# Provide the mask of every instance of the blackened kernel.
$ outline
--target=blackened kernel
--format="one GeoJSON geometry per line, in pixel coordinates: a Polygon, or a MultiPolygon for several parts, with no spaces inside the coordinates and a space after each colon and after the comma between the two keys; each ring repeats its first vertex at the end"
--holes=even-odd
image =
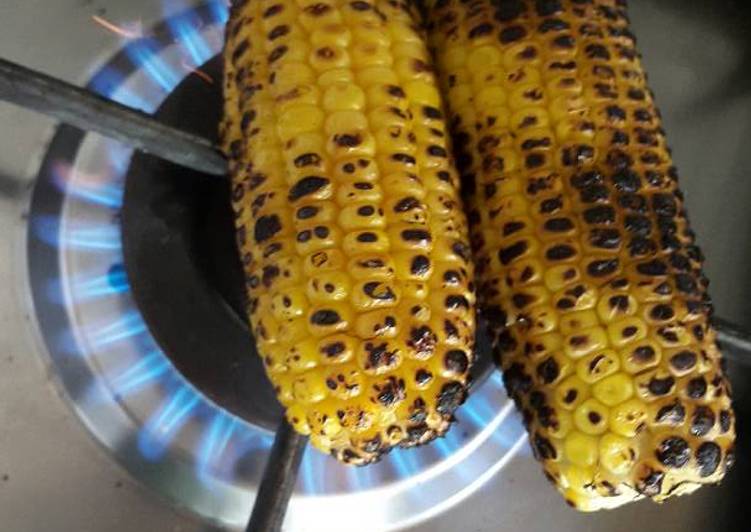
{"type": "Polygon", "coordinates": [[[654,377],[649,381],[648,385],[648,389],[650,393],[656,396],[661,396],[669,394],[672,390],[675,384],[675,380],[672,376],[668,376],[668,377],[660,379],[661,378],[654,377]]]}
{"type": "Polygon", "coordinates": [[[314,231],[315,236],[319,238],[327,238],[330,233],[330,231],[328,227],[324,226],[316,226],[313,231],[314,231]]]}
{"type": "Polygon", "coordinates": [[[443,118],[443,113],[438,109],[434,107],[430,106],[423,106],[422,110],[424,115],[426,118],[438,120],[443,118]]]}
{"type": "Polygon", "coordinates": [[[469,360],[467,354],[461,350],[449,350],[444,356],[443,362],[446,369],[457,374],[462,374],[466,372],[469,366],[469,360]]]}
{"type": "Polygon", "coordinates": [[[268,62],[273,63],[279,59],[288,51],[288,47],[285,45],[280,45],[272,50],[268,57],[268,62]]]}
{"type": "Polygon", "coordinates": [[[659,321],[664,321],[672,319],[674,317],[675,313],[672,308],[669,304],[658,304],[653,307],[650,311],[649,316],[653,319],[659,321]]]}
{"type": "Polygon", "coordinates": [[[333,310],[329,309],[323,309],[317,311],[312,314],[310,318],[310,322],[315,325],[333,325],[339,322],[341,318],[337,312],[333,310]]]}
{"type": "Polygon", "coordinates": [[[562,11],[563,7],[560,0],[535,0],[535,6],[537,14],[541,17],[546,17],[562,11]]]}
{"type": "Polygon", "coordinates": [[[362,206],[358,208],[357,213],[360,216],[372,216],[375,212],[375,208],[372,206],[368,205],[366,206],[362,206]]]}
{"type": "Polygon", "coordinates": [[[332,9],[330,5],[323,3],[317,3],[306,7],[304,10],[308,13],[314,16],[320,16],[326,13],[332,9]]]}
{"type": "Polygon", "coordinates": [[[394,207],[394,212],[405,212],[414,209],[418,208],[420,205],[420,201],[416,198],[410,196],[399,201],[394,207]]]}
{"type": "Polygon", "coordinates": [[[511,262],[518,257],[522,255],[527,251],[528,247],[528,243],[525,241],[520,241],[508,246],[500,249],[499,254],[498,252],[499,259],[503,265],[507,265],[511,262]]]}
{"type": "Polygon", "coordinates": [[[401,232],[401,236],[403,240],[411,242],[431,242],[432,238],[429,232],[425,230],[419,229],[406,229],[401,232]]]}
{"type": "Polygon", "coordinates": [[[521,230],[525,228],[526,224],[520,221],[512,221],[504,224],[502,231],[503,236],[508,236],[521,230]]]}
{"type": "Polygon", "coordinates": [[[549,384],[555,381],[558,377],[560,373],[560,369],[558,364],[553,357],[549,357],[537,366],[536,370],[538,375],[544,384],[549,384]]]}
{"type": "Polygon", "coordinates": [[[572,230],[574,226],[573,222],[568,218],[553,218],[547,220],[544,225],[544,230],[552,232],[564,232],[572,230]]]}
{"type": "Polygon", "coordinates": [[[722,434],[726,433],[730,430],[732,423],[732,415],[730,411],[726,410],[720,411],[719,420],[720,431],[722,434]]]}
{"type": "Polygon", "coordinates": [[[609,194],[608,188],[602,185],[592,185],[579,190],[580,200],[584,203],[590,203],[603,202],[608,200],[609,194]]]}
{"type": "Polygon", "coordinates": [[[698,406],[695,410],[691,420],[690,432],[693,436],[700,437],[706,436],[711,431],[715,424],[716,418],[714,412],[709,408],[705,406],[698,406]]]}
{"type": "Polygon", "coordinates": [[[677,402],[661,407],[658,411],[655,417],[655,421],[659,423],[667,423],[673,425],[681,425],[685,419],[685,408],[681,403],[676,401],[677,402]]]}
{"type": "Polygon", "coordinates": [[[545,460],[551,460],[557,458],[557,452],[549,440],[545,438],[538,433],[535,433],[532,443],[533,448],[538,459],[545,460]]]}
{"type": "Polygon", "coordinates": [[[680,468],[687,464],[690,458],[691,450],[688,444],[684,439],[677,437],[670,437],[665,439],[660,443],[656,452],[656,456],[660,463],[671,468],[680,468]]]}
{"type": "Polygon", "coordinates": [[[547,199],[541,202],[539,210],[541,214],[551,214],[559,210],[563,207],[563,203],[560,197],[553,198],[547,199]]]}
{"type": "Polygon", "coordinates": [[[570,28],[569,24],[563,20],[554,18],[545,19],[539,26],[537,30],[541,33],[546,33],[550,31],[560,31],[565,30],[570,28]]]}
{"type": "Polygon", "coordinates": [[[297,242],[304,243],[309,241],[312,237],[312,232],[309,230],[303,230],[298,233],[296,237],[297,242]]]}
{"type": "Polygon", "coordinates": [[[656,355],[654,348],[648,345],[640,346],[633,350],[632,353],[633,359],[638,362],[643,364],[651,362],[655,359],[656,355]]]}
{"type": "Polygon", "coordinates": [[[604,205],[606,206],[599,206],[590,208],[584,211],[583,215],[585,220],[588,224],[603,224],[614,223],[616,218],[615,210],[610,206],[604,205]]]}
{"type": "Polygon", "coordinates": [[[450,383],[444,384],[438,396],[437,401],[436,410],[441,414],[445,416],[449,416],[453,414],[456,409],[463,403],[466,396],[466,391],[461,383],[457,382],[448,382],[450,383]]]}
{"type": "Polygon", "coordinates": [[[570,35],[562,35],[553,39],[552,43],[553,47],[566,49],[570,49],[574,48],[576,42],[574,38],[570,35]]]}
{"type": "Polygon", "coordinates": [[[631,193],[637,192],[641,187],[641,179],[635,172],[628,170],[622,170],[614,174],[613,174],[611,178],[615,186],[619,191],[631,193]]]}
{"type": "Polygon", "coordinates": [[[560,244],[552,247],[547,250],[545,255],[547,259],[551,261],[566,260],[576,255],[576,249],[571,246],[567,244],[560,244]]]}
{"type": "Polygon", "coordinates": [[[610,54],[607,48],[600,44],[590,44],[585,47],[584,52],[586,56],[590,59],[596,59],[610,60],[610,54]]]}
{"type": "Polygon", "coordinates": [[[637,235],[636,237],[632,238],[628,245],[630,255],[633,257],[637,257],[646,256],[654,254],[657,250],[655,243],[651,240],[637,235]]]}
{"type": "Polygon", "coordinates": [[[653,260],[646,262],[638,264],[636,268],[639,273],[644,275],[653,276],[659,276],[667,274],[668,269],[666,264],[662,261],[658,259],[653,259],[653,260]]]}
{"type": "Polygon", "coordinates": [[[617,249],[621,243],[621,238],[618,229],[598,228],[590,230],[589,239],[590,244],[594,247],[605,249],[617,249]]]}
{"type": "Polygon", "coordinates": [[[450,295],[445,298],[444,305],[447,310],[454,310],[460,308],[469,309],[470,305],[466,297],[459,295],[450,295]]]}
{"type": "Polygon", "coordinates": [[[652,228],[652,224],[649,218],[641,215],[630,214],[625,216],[624,223],[626,230],[633,234],[645,237],[650,235],[652,228]]]}
{"type": "Polygon", "coordinates": [[[390,156],[393,160],[407,164],[412,165],[416,164],[416,160],[413,156],[403,153],[397,153],[390,156]]]}
{"type": "Polygon", "coordinates": [[[721,460],[721,449],[715,442],[706,442],[699,446],[696,452],[696,461],[699,466],[699,473],[701,477],[707,477],[712,475],[718,468],[721,460]]]}
{"type": "Polygon", "coordinates": [[[418,369],[415,375],[415,380],[418,385],[424,385],[428,383],[432,378],[432,374],[424,369],[418,369]]]}
{"type": "Polygon", "coordinates": [[[526,156],[525,160],[525,164],[526,168],[531,169],[538,168],[542,166],[545,162],[545,155],[541,153],[531,153],[526,156]]]}
{"type": "Polygon", "coordinates": [[[499,39],[501,43],[506,44],[521,40],[523,38],[526,36],[526,31],[523,26],[507,26],[502,29],[499,35],[499,39]]]}
{"type": "Polygon", "coordinates": [[[271,215],[265,215],[258,218],[254,227],[254,238],[256,243],[261,243],[268,240],[282,230],[282,225],[278,215],[273,214],[271,215]]]}
{"type": "Polygon", "coordinates": [[[588,274],[594,277],[602,277],[613,274],[618,270],[619,262],[617,258],[609,259],[597,260],[590,262],[587,266],[587,270],[588,274]]]}
{"type": "Polygon", "coordinates": [[[302,197],[313,194],[329,184],[330,181],[326,178],[318,176],[307,176],[295,183],[291,188],[288,195],[289,201],[294,201],[302,197]]]}
{"type": "Polygon", "coordinates": [[[360,233],[357,237],[357,242],[367,243],[371,243],[375,242],[379,239],[378,238],[376,234],[372,232],[362,232],[364,233],[360,233]]]}
{"type": "Polygon", "coordinates": [[[410,272],[414,275],[419,276],[423,276],[427,274],[430,268],[430,262],[429,258],[423,255],[418,255],[412,259],[410,267],[410,272]]]}
{"type": "Polygon", "coordinates": [[[311,165],[317,165],[321,163],[321,158],[318,154],[310,152],[298,156],[294,159],[294,163],[295,167],[299,168],[311,165]]]}

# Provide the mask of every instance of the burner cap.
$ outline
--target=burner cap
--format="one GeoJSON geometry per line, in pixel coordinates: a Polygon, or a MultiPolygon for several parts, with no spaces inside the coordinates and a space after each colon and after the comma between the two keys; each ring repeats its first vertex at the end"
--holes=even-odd
{"type": "MultiPolygon", "coordinates": [[[[157,342],[185,378],[220,406],[256,425],[274,430],[283,413],[266,376],[245,317],[244,273],[236,251],[234,222],[230,201],[230,182],[226,179],[199,173],[141,153],[134,156],[126,178],[122,215],[122,235],[125,267],[136,303],[157,342]]],[[[209,85],[197,76],[188,76],[169,96],[156,113],[157,118],[171,125],[215,139],[221,112],[221,92],[219,84],[209,85]]],[[[201,68],[214,79],[222,79],[221,61],[218,56],[201,68]]]]}

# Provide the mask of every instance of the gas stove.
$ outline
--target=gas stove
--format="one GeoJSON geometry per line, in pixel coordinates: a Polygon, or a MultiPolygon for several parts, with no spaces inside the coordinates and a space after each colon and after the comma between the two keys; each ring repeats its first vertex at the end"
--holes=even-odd
{"type": "MultiPolygon", "coordinates": [[[[246,522],[281,414],[255,354],[242,313],[241,276],[233,245],[226,183],[138,153],[115,141],[66,126],[53,129],[47,121],[0,104],[0,129],[6,133],[0,152],[0,219],[6,232],[0,270],[4,307],[0,312],[5,358],[0,360],[0,513],[10,530],[240,529],[246,522]]],[[[504,392],[499,375],[483,363],[476,368],[474,393],[457,414],[458,424],[446,437],[418,449],[392,452],[378,464],[364,468],[347,467],[313,450],[306,451],[285,524],[288,530],[495,530],[522,526],[529,530],[626,530],[647,519],[669,531],[721,526],[714,514],[733,512],[732,492],[746,464],[743,458],[724,486],[658,507],[645,502],[597,516],[577,515],[565,507],[544,481],[527,447],[524,429],[504,392]]],[[[0,7],[0,48],[9,59],[73,80],[108,98],[155,115],[164,122],[213,139],[220,110],[221,49],[227,2],[64,1],[54,3],[28,2],[22,7],[0,7]]],[[[747,183],[742,180],[742,128],[751,108],[740,73],[746,28],[720,18],[731,13],[708,12],[699,2],[683,12],[671,2],[632,2],[635,26],[683,173],[690,211],[707,256],[719,313],[742,323],[751,286],[743,282],[747,259],[736,246],[749,231],[743,221],[747,183]],[[693,35],[717,35],[699,51],[693,43],[693,35]],[[717,196],[699,192],[710,183],[717,196]]]]}

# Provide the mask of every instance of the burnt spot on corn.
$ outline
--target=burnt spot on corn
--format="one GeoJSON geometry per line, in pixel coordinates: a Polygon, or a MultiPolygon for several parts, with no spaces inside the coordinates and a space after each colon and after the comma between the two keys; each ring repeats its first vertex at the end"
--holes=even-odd
{"type": "Polygon", "coordinates": [[[691,457],[691,450],[689,444],[682,438],[676,436],[669,437],[661,441],[655,453],[657,458],[660,463],[669,468],[681,468],[687,464],[691,457]]]}

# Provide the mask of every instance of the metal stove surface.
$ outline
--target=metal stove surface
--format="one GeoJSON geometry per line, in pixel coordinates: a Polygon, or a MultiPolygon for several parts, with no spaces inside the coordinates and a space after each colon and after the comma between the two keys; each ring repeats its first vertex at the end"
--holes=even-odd
{"type": "MultiPolygon", "coordinates": [[[[129,153],[103,139],[89,135],[76,153],[76,180],[64,189],[76,192],[60,204],[67,247],[45,266],[71,272],[101,271],[82,280],[73,275],[63,276],[64,286],[53,286],[52,293],[63,294],[78,337],[62,339],[73,352],[53,363],[45,353],[50,345],[50,331],[39,334],[28,288],[25,254],[29,193],[52,132],[49,121],[0,103],[0,226],[4,232],[0,247],[0,410],[0,525],[7,530],[207,530],[217,522],[238,526],[246,517],[268,435],[223,413],[177,376],[165,387],[129,394],[130,388],[166,373],[169,366],[144,332],[118,269],[118,247],[108,230],[121,200],[116,186],[91,188],[86,175],[107,175],[115,186],[129,153]],[[228,455],[212,449],[227,435],[246,434],[236,445],[253,445],[258,455],[237,467],[226,465],[228,455]],[[102,391],[90,388],[71,394],[71,379],[81,383],[82,372],[93,371],[113,378],[103,384],[105,399],[120,386],[120,402],[96,401],[102,391]],[[72,395],[86,424],[150,489],[143,489],[93,440],[66,404],[72,395]],[[150,421],[159,431],[135,432],[131,426],[148,426],[150,421]],[[97,220],[94,235],[78,224],[97,220]],[[206,459],[221,455],[226,461],[218,464],[206,459]]],[[[514,452],[520,429],[512,417],[490,413],[473,422],[470,415],[455,431],[468,436],[439,444],[455,448],[423,450],[397,456],[367,475],[365,486],[353,481],[358,475],[327,469],[326,458],[308,453],[289,522],[291,530],[329,530],[336,521],[320,517],[345,513],[353,522],[376,530],[396,526],[419,531],[493,530],[522,527],[528,530],[626,530],[646,521],[665,530],[712,530],[737,508],[730,496],[747,463],[744,452],[727,484],[659,508],[646,502],[598,516],[583,516],[568,510],[546,484],[528,451],[514,452]],[[454,473],[447,491],[445,472],[454,473]],[[474,465],[455,468],[457,459],[474,465]]],[[[742,73],[747,64],[748,29],[732,13],[741,3],[681,2],[633,2],[632,15],[680,169],[697,233],[710,260],[708,267],[719,312],[744,324],[751,286],[744,276],[749,258],[742,243],[751,228],[743,213],[751,184],[744,180],[743,138],[751,112],[750,84],[742,73]],[[713,195],[700,192],[711,183],[713,195]]],[[[194,5],[188,2],[129,1],[35,0],[19,5],[0,4],[0,53],[8,58],[83,85],[123,46],[122,40],[92,23],[91,15],[138,23],[130,28],[136,32],[194,5]]],[[[169,28],[183,45],[183,53],[159,49],[158,59],[170,67],[148,72],[155,62],[137,58],[142,72],[124,90],[120,80],[109,76],[101,90],[132,101],[126,103],[154,108],[160,100],[142,101],[171,88],[197,64],[220,42],[221,4],[217,1],[195,31],[179,24],[169,28]]],[[[484,385],[475,401],[504,404],[497,377],[484,385]]],[[[42,221],[37,236],[51,237],[42,221]]],[[[743,400],[744,390],[736,384],[736,396],[743,400]]],[[[153,52],[136,48],[134,54],[153,52]]]]}

